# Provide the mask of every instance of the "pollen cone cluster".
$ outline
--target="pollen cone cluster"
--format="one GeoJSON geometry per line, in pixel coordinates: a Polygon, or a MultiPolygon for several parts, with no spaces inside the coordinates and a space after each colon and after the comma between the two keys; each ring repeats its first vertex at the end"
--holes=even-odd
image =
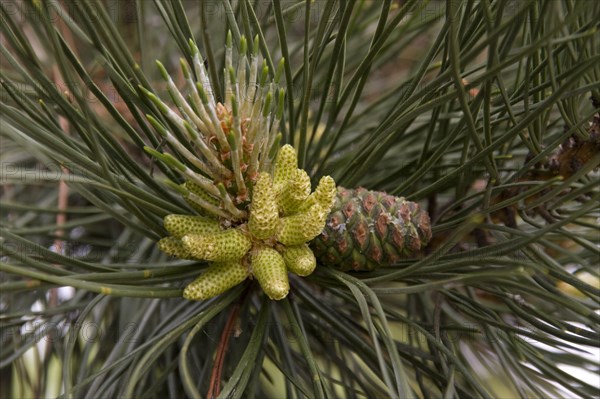
{"type": "Polygon", "coordinates": [[[259,63],[259,36],[255,37],[250,50],[246,37],[240,36],[235,55],[232,36],[229,32],[226,43],[223,94],[215,90],[222,83],[212,81],[194,41],[189,41],[189,62],[182,58],[180,62],[181,73],[186,85],[180,90],[162,63],[156,62],[172,101],[168,104],[149,88],[139,87],[139,93],[146,101],[150,112],[147,116],[148,121],[162,140],[161,147],[146,147],[146,152],[159,162],[169,179],[165,183],[180,193],[197,215],[169,215],[164,218],[164,226],[169,235],[159,241],[159,248],[170,255],[184,259],[202,260],[210,263],[208,269],[184,290],[184,297],[193,300],[207,299],[223,292],[250,277],[255,278],[270,298],[283,299],[289,291],[288,270],[303,276],[310,274],[317,265],[314,256],[306,244],[322,231],[335,194],[335,184],[331,178],[325,177],[312,195],[310,180],[306,172],[297,168],[297,154],[291,146],[280,147],[281,136],[279,129],[282,116],[285,92],[278,87],[285,61],[280,61],[276,71],[270,70],[266,61],[259,63]]]}
{"type": "Polygon", "coordinates": [[[159,248],[169,254],[180,258],[210,261],[208,269],[184,289],[184,297],[193,300],[207,299],[224,292],[251,276],[256,279],[269,298],[276,300],[284,299],[289,291],[288,271],[303,277],[311,274],[316,266],[316,259],[308,243],[322,232],[334,201],[336,187],[332,178],[328,176],[322,178],[313,193],[304,171],[297,168],[297,156],[293,147],[286,145],[281,148],[276,159],[273,172],[260,172],[253,186],[249,204],[247,221],[225,229],[219,219],[203,216],[169,215],[164,218],[164,226],[171,236],[159,240],[159,248]]]}

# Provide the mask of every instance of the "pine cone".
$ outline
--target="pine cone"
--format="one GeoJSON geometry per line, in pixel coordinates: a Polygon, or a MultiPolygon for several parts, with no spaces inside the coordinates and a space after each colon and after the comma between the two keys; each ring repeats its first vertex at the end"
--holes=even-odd
{"type": "Polygon", "coordinates": [[[371,191],[361,188],[354,190],[339,187],[333,208],[327,219],[326,226],[322,233],[312,241],[311,246],[318,260],[324,265],[336,267],[343,271],[352,270],[356,271],[371,270],[383,265],[390,265],[405,257],[414,255],[428,244],[431,237],[431,226],[428,214],[416,203],[381,192],[371,191]]]}

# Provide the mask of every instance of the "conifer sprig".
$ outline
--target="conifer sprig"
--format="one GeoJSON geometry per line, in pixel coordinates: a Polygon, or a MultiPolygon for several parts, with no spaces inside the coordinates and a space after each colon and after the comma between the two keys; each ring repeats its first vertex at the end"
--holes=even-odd
{"type": "MultiPolygon", "coordinates": [[[[0,247],[1,397],[238,397],[598,397],[598,360],[585,354],[596,349],[599,336],[597,151],[591,134],[598,131],[598,1],[498,1],[238,2],[125,1],[113,2],[28,1],[0,3],[0,164],[0,247]],[[433,235],[425,252],[397,254],[398,249],[373,246],[371,255],[386,254],[392,264],[366,272],[341,271],[326,266],[304,245],[271,245],[243,256],[257,261],[256,277],[242,261],[213,262],[205,267],[183,246],[181,232],[194,236],[238,229],[250,218],[253,183],[265,171],[262,159],[273,160],[286,142],[299,151],[298,169],[305,169],[313,189],[324,174],[350,190],[405,196],[430,214],[433,235]],[[186,285],[210,273],[188,296],[222,294],[200,302],[181,299],[186,285]],[[244,114],[256,120],[246,137],[259,151],[233,146],[244,133],[244,114]],[[180,223],[168,215],[210,219],[218,223],[180,223]],[[278,282],[263,292],[251,279],[278,282]],[[163,77],[154,60],[161,60],[173,83],[163,77]],[[156,242],[178,254],[177,260],[157,248],[156,242]],[[246,186],[246,195],[239,197],[240,171],[246,186]],[[158,152],[157,159],[147,155],[143,146],[158,152]],[[274,250],[281,255],[289,273],[285,273],[274,250]],[[176,233],[167,239],[165,225],[176,233]]],[[[280,216],[286,217],[306,193],[306,176],[296,171],[298,182],[284,188],[274,182],[280,216]]],[[[329,251],[348,269],[347,253],[329,251]]],[[[324,247],[341,249],[348,235],[324,247]]]]}

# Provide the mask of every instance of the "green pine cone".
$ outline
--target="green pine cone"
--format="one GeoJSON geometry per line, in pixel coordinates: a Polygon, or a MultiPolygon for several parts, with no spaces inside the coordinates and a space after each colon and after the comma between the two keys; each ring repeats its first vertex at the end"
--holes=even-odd
{"type": "Polygon", "coordinates": [[[338,187],[334,205],[328,216],[325,228],[321,234],[311,242],[311,246],[318,260],[325,265],[339,268],[344,271],[350,270],[359,271],[372,270],[380,266],[393,264],[405,257],[414,255],[427,245],[431,237],[431,228],[429,216],[418,204],[383,192],[372,191],[361,188],[354,190],[338,187]]]}

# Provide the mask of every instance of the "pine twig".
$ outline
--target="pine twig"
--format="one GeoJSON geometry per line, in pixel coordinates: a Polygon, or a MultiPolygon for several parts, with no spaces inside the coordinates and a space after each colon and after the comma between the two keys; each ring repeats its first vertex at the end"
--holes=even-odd
{"type": "Polygon", "coordinates": [[[213,399],[219,396],[221,387],[220,384],[223,365],[226,352],[228,347],[228,343],[240,311],[240,302],[237,302],[231,310],[225,326],[221,335],[215,358],[215,362],[212,369],[209,388],[207,394],[207,399],[213,399]]]}

